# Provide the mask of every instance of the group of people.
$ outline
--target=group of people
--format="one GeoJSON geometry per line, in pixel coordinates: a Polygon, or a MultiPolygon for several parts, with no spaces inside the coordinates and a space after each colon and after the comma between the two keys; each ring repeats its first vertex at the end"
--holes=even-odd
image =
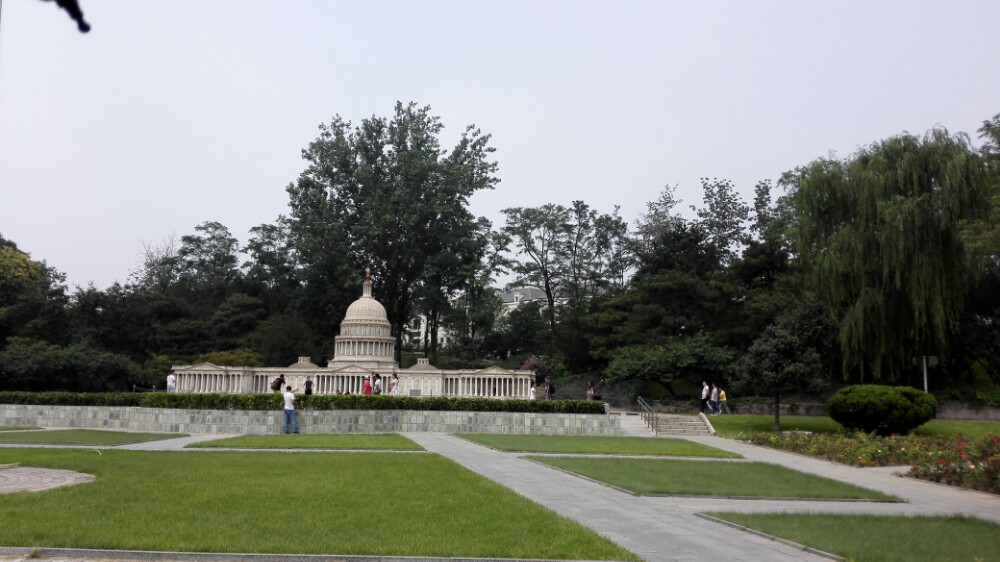
{"type": "Polygon", "coordinates": [[[701,394],[700,411],[703,415],[707,411],[712,415],[717,415],[721,413],[732,414],[727,403],[727,396],[725,390],[716,384],[703,381],[703,386],[701,394]]]}
{"type": "MultiPolygon", "coordinates": [[[[556,389],[549,376],[546,376],[543,384],[543,392],[542,399],[547,400],[554,399],[555,395],[556,389]]],[[[533,400],[538,399],[538,386],[536,382],[532,382],[529,389],[528,399],[533,400]]]]}
{"type": "MultiPolygon", "coordinates": [[[[383,380],[380,374],[376,373],[371,376],[366,377],[363,384],[362,391],[362,395],[379,395],[384,393],[383,380]]],[[[388,380],[388,386],[387,393],[395,397],[399,392],[399,381],[397,373],[393,373],[388,380]]]]}

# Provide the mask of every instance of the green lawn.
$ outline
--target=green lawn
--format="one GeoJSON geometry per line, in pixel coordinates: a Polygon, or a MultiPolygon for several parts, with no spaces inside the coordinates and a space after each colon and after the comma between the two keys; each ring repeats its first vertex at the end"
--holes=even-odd
{"type": "Polygon", "coordinates": [[[529,457],[530,459],[640,494],[690,495],[704,496],[831,499],[861,499],[879,501],[899,501],[892,496],[766,463],[648,459],[557,457],[529,457]]]}
{"type": "Polygon", "coordinates": [[[36,430],[40,428],[34,426],[0,426],[0,431],[13,431],[32,430],[36,430]]]}
{"type": "Polygon", "coordinates": [[[983,437],[990,433],[1000,436],[1000,422],[996,421],[970,421],[948,420],[931,420],[931,421],[919,427],[912,432],[916,435],[937,435],[949,437],[956,435],[961,435],[965,437],[983,437]]]}
{"type": "Polygon", "coordinates": [[[1000,525],[980,520],[960,517],[915,517],[859,515],[776,514],[709,513],[709,515],[834,554],[855,562],[908,562],[917,560],[934,561],[1000,561],[1000,525]]]}
{"type": "MultiPolygon", "coordinates": [[[[989,422],[945,420],[932,420],[914,430],[913,435],[935,435],[952,436],[959,434],[967,437],[984,436],[989,433],[1000,436],[1000,422],[989,422]]],[[[709,418],[720,437],[736,438],[741,434],[772,432],[773,415],[717,415],[709,418]]],[[[780,417],[782,431],[808,431],[816,433],[830,433],[844,431],[843,426],[827,417],[789,416],[780,417]]]]}
{"type": "Polygon", "coordinates": [[[33,431],[17,432],[5,432],[0,435],[0,443],[7,444],[38,444],[91,446],[96,445],[117,445],[187,436],[184,434],[141,433],[78,429],[70,430],[33,431]]]}
{"type": "Polygon", "coordinates": [[[65,449],[0,449],[0,463],[68,469],[96,475],[92,483],[42,492],[0,495],[4,524],[0,526],[0,544],[11,546],[247,553],[285,553],[393,556],[635,560],[639,559],[595,533],[437,455],[390,453],[323,453],[208,451],[195,454],[175,452],[65,449]]]}
{"type": "Polygon", "coordinates": [[[398,434],[300,434],[298,435],[249,435],[196,443],[188,446],[198,448],[243,448],[266,449],[322,449],[345,450],[424,450],[421,446],[398,434]]]}
{"type": "Polygon", "coordinates": [[[648,455],[724,458],[741,458],[740,455],[681,439],[634,437],[545,436],[500,435],[490,434],[460,434],[459,437],[503,451],[587,454],[648,455]]]}

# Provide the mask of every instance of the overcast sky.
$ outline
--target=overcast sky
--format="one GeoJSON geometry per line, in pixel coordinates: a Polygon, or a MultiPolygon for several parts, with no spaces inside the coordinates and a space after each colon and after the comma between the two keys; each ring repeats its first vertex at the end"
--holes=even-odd
{"type": "Polygon", "coordinates": [[[1000,1],[614,1],[440,1],[356,2],[277,0],[79,0],[93,31],[84,35],[52,1],[5,0],[0,13],[0,234],[67,275],[70,285],[106,287],[139,265],[142,245],[193,233],[196,225],[214,219],[245,243],[250,228],[288,213],[286,187],[306,167],[300,153],[335,113],[355,123],[371,115],[390,116],[397,100],[431,106],[446,127],[442,145],[451,147],[466,124],[475,124],[492,136],[501,184],[472,198],[472,211],[500,225],[502,208],[582,201],[604,213],[616,206],[631,224],[667,184],[676,185],[685,205],[701,203],[700,176],[729,178],[751,202],[754,183],[833,152],[846,157],[859,147],[904,131],[921,134],[936,125],[971,134],[1000,110],[1000,1]]]}

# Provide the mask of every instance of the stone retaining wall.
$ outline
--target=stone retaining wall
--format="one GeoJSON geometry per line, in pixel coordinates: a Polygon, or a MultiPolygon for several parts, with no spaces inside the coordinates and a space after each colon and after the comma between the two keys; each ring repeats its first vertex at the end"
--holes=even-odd
{"type": "MultiPolygon", "coordinates": [[[[300,433],[370,433],[415,432],[476,433],[535,435],[581,435],[616,436],[621,434],[620,417],[596,414],[566,414],[499,412],[413,411],[405,410],[341,410],[325,411],[305,410],[298,413],[300,433]]],[[[11,425],[182,433],[276,434],[281,431],[283,411],[193,410],[126,407],[12,405],[0,403],[0,425],[11,425]]]]}

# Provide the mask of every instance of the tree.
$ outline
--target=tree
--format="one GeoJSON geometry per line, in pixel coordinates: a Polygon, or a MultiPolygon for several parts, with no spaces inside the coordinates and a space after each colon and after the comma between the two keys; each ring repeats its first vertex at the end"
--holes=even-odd
{"type": "Polygon", "coordinates": [[[828,369],[824,368],[830,351],[827,342],[831,340],[832,328],[824,309],[819,303],[804,301],[786,303],[787,308],[751,345],[739,363],[734,382],[740,390],[748,394],[774,397],[774,429],[780,430],[780,401],[782,393],[795,392],[807,394],[817,394],[828,388],[830,378],[828,369]]]}
{"type": "Polygon", "coordinates": [[[19,250],[16,245],[0,236],[0,303],[0,349],[8,337],[18,336],[49,340],[54,343],[64,343],[68,335],[65,308],[68,303],[64,275],[44,263],[32,260],[29,254],[19,250]]]}
{"type": "Polygon", "coordinates": [[[263,300],[271,314],[285,311],[290,306],[299,282],[295,277],[296,267],[295,253],[291,245],[291,236],[286,217],[279,216],[275,224],[262,224],[250,229],[251,238],[242,251],[250,257],[242,266],[249,294],[263,300]]]}
{"type": "Polygon", "coordinates": [[[729,180],[701,178],[704,207],[696,209],[693,205],[691,208],[697,212],[699,223],[708,236],[708,240],[715,245],[724,264],[728,265],[735,258],[738,245],[744,241],[745,234],[743,228],[743,224],[749,216],[749,208],[740,198],[733,183],[729,180]]]}
{"type": "Polygon", "coordinates": [[[224,225],[213,220],[194,227],[197,234],[183,236],[178,254],[181,266],[181,278],[187,282],[193,293],[214,306],[224,300],[234,289],[240,274],[238,267],[238,242],[224,225]]]}
{"type": "Polygon", "coordinates": [[[294,247],[300,257],[307,289],[335,297],[320,296],[318,304],[329,313],[334,304],[338,313],[350,302],[340,295],[357,296],[358,272],[365,267],[371,267],[374,293],[386,307],[388,318],[397,337],[397,352],[402,348],[402,331],[412,315],[417,291],[427,276],[430,258],[448,250],[450,241],[472,230],[467,223],[476,219],[466,210],[469,197],[478,190],[492,188],[499,180],[495,177],[496,163],[487,160],[494,149],[488,145],[490,136],[469,125],[451,152],[441,150],[438,138],[443,128],[439,118],[431,115],[429,107],[397,103],[392,119],[371,117],[355,127],[337,115],[329,125],[320,126],[320,135],[302,154],[309,164],[296,183],[289,186],[291,214],[289,223],[294,247]]]}
{"type": "Polygon", "coordinates": [[[684,380],[692,381],[700,379],[715,380],[728,369],[733,360],[733,354],[731,350],[713,344],[708,336],[704,334],[688,338],[670,338],[664,344],[627,346],[617,349],[605,372],[607,382],[626,382],[626,393],[633,397],[638,396],[642,382],[649,381],[662,384],[672,396],[676,396],[673,386],[673,382],[684,380]]]}
{"type": "Polygon", "coordinates": [[[563,251],[564,240],[570,228],[570,211],[561,205],[547,204],[537,208],[510,208],[502,210],[506,217],[506,224],[502,229],[517,248],[517,255],[526,256],[526,260],[515,263],[513,269],[524,282],[538,285],[545,294],[547,302],[546,317],[548,322],[550,334],[555,334],[556,326],[555,302],[557,291],[562,287],[564,270],[560,266],[560,256],[563,251]]]}
{"type": "Polygon", "coordinates": [[[904,380],[912,371],[912,358],[924,355],[948,355],[948,340],[954,332],[963,309],[975,268],[959,232],[963,221],[979,218],[984,210],[989,178],[982,158],[971,149],[965,135],[950,136],[945,129],[933,129],[922,138],[905,134],[867,146],[847,161],[820,159],[794,173],[795,243],[802,264],[818,294],[837,314],[844,375],[888,381],[904,380]]]}

